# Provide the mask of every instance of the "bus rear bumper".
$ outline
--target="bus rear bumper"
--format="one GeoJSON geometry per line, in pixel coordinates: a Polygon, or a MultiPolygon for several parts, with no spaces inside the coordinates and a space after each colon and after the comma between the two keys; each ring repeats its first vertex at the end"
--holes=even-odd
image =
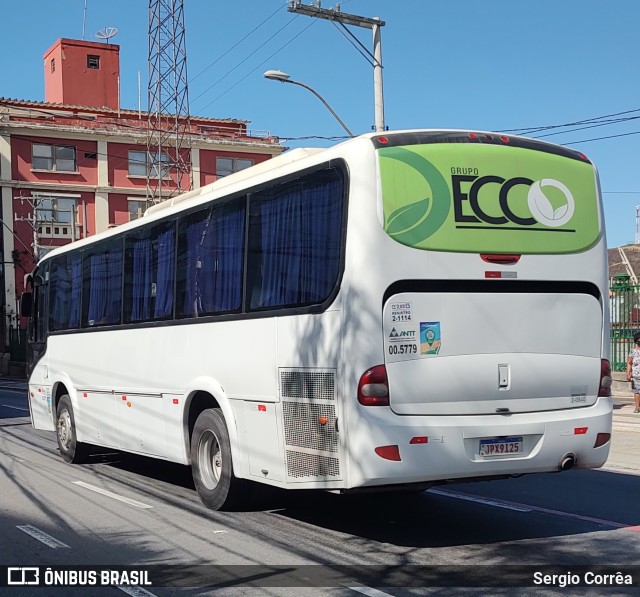
{"type": "Polygon", "coordinates": [[[610,434],[612,421],[612,399],[601,398],[592,406],[570,410],[505,415],[415,417],[395,416],[388,410],[374,414],[375,424],[363,424],[351,437],[350,445],[349,488],[406,483],[418,483],[557,471],[572,468],[598,468],[606,462],[610,446],[610,438],[599,434],[610,434]],[[498,447],[490,455],[482,444],[494,444],[498,447]],[[502,454],[498,449],[510,450],[502,454]]]}

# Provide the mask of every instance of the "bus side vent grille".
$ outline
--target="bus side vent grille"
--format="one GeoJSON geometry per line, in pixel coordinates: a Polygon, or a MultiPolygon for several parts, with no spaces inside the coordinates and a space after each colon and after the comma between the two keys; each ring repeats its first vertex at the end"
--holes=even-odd
{"type": "Polygon", "coordinates": [[[287,469],[289,477],[307,480],[311,480],[320,478],[325,479],[330,477],[339,478],[340,474],[339,467],[339,460],[336,458],[323,456],[318,454],[311,454],[291,450],[287,450],[286,454],[287,458],[287,469]]]}
{"type": "Polygon", "coordinates": [[[324,404],[312,404],[300,402],[284,401],[282,403],[284,421],[285,441],[286,446],[295,446],[325,452],[338,452],[338,439],[336,428],[335,406],[324,404]]]}
{"type": "Polygon", "coordinates": [[[338,407],[335,394],[335,370],[327,369],[280,369],[280,390],[282,421],[287,465],[287,479],[292,482],[299,481],[324,481],[340,479],[340,453],[338,429],[338,407]]]}
{"type": "Polygon", "coordinates": [[[283,398],[301,399],[308,400],[335,400],[335,389],[334,384],[335,376],[333,372],[327,371],[317,372],[294,370],[281,370],[281,394],[283,398]]]}

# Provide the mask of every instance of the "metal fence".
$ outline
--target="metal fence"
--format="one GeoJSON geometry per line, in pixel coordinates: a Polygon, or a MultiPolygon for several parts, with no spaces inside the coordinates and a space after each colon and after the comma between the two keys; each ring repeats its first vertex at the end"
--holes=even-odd
{"type": "Polygon", "coordinates": [[[613,371],[625,371],[627,357],[633,345],[633,336],[635,332],[640,331],[640,285],[632,285],[628,275],[617,275],[612,280],[610,291],[611,345],[611,363],[613,371]]]}

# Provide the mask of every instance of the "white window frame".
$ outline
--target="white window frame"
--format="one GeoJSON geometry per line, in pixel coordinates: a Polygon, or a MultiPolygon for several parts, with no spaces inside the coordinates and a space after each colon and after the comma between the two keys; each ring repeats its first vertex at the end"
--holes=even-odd
{"type": "Polygon", "coordinates": [[[255,160],[251,158],[224,156],[216,156],[216,177],[221,178],[232,174],[252,166],[255,165],[255,160]],[[223,168],[219,164],[221,160],[231,160],[231,169],[223,168]],[[238,167],[238,162],[248,162],[246,166],[238,167]]]}
{"type": "Polygon", "coordinates": [[[150,153],[147,151],[136,150],[130,149],[128,152],[128,177],[147,177],[147,172],[151,170],[150,178],[170,178],[169,172],[170,164],[169,155],[165,152],[160,153],[162,176],[158,175],[157,166],[151,166],[152,161],[150,153]],[[144,163],[140,156],[138,159],[132,159],[132,154],[137,154],[146,156],[144,163]],[[132,172],[132,165],[140,171],[136,171],[132,172]]]}
{"type": "Polygon", "coordinates": [[[79,223],[73,221],[74,213],[74,209],[59,209],[57,203],[60,200],[74,204],[76,209],[75,216],[77,221],[77,212],[79,201],[82,197],[77,194],[51,193],[38,193],[32,195],[34,210],[34,217],[38,235],[42,238],[52,238],[73,239],[73,228],[76,227],[76,238],[78,234],[79,223]],[[51,212],[51,219],[42,219],[38,212],[51,212]],[[41,206],[43,201],[51,201],[51,208],[41,206]]]}
{"type": "Polygon", "coordinates": [[[49,171],[72,173],[77,173],[77,150],[75,146],[67,145],[58,145],[38,143],[32,143],[31,160],[31,164],[32,170],[49,171]],[[62,157],[58,155],[59,150],[72,150],[73,154],[73,158],[62,157]],[[36,148],[47,148],[49,151],[49,155],[36,155],[36,148]],[[60,165],[64,162],[69,162],[73,160],[73,165],[72,169],[60,168],[60,165]],[[44,167],[35,165],[36,159],[43,160],[47,160],[48,164],[44,167]]]}
{"type": "Polygon", "coordinates": [[[144,213],[149,206],[147,201],[144,197],[136,196],[131,197],[127,197],[128,207],[129,221],[133,221],[142,217],[144,213]],[[135,213],[137,214],[136,217],[132,217],[133,213],[132,208],[132,203],[144,204],[144,208],[139,205],[135,213]]]}

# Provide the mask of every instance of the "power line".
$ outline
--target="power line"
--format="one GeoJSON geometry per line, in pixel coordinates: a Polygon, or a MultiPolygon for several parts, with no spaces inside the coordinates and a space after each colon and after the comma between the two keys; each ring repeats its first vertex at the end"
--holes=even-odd
{"type": "Polygon", "coordinates": [[[577,121],[561,124],[532,127],[523,127],[512,129],[504,129],[499,132],[510,132],[524,135],[556,128],[561,128],[569,126],[575,126],[583,124],[590,124],[605,118],[609,118],[637,112],[640,112],[640,108],[621,112],[599,116],[577,121]]]}
{"type": "Polygon", "coordinates": [[[636,131],[632,132],[619,134],[601,137],[583,140],[563,143],[565,145],[573,145],[590,142],[594,141],[603,140],[640,134],[640,131],[636,131]]]}
{"type": "MultiPolygon", "coordinates": [[[[243,59],[216,81],[197,96],[193,101],[195,102],[207,92],[212,89],[234,72],[243,64],[255,55],[256,52],[261,49],[274,39],[277,35],[294,22],[298,15],[290,20],[268,39],[259,46],[253,50],[243,59]]],[[[199,109],[204,110],[212,102],[199,109]]]]}
{"type": "Polygon", "coordinates": [[[216,64],[223,58],[229,54],[230,52],[241,44],[254,33],[264,25],[279,12],[281,11],[282,6],[286,6],[286,2],[285,4],[278,7],[270,16],[265,19],[258,25],[232,46],[215,60],[202,70],[190,80],[191,84],[198,78],[208,70],[216,64]]]}
{"type": "Polygon", "coordinates": [[[311,27],[316,22],[312,20],[312,22],[267,58],[250,71],[243,77],[230,87],[207,104],[201,108],[203,110],[218,100],[259,69],[281,51],[311,27]]]}

